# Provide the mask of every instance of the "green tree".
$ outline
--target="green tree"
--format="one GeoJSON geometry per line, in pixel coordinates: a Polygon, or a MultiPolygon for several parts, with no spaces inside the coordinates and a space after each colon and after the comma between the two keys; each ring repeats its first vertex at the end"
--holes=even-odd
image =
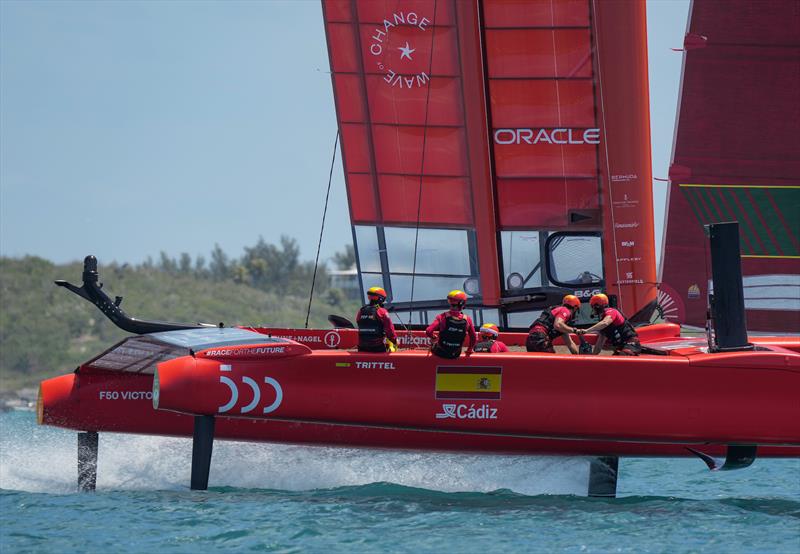
{"type": "Polygon", "coordinates": [[[299,248],[295,239],[285,236],[280,237],[280,247],[267,243],[261,236],[254,246],[245,248],[245,252],[240,263],[247,269],[253,286],[265,290],[287,291],[290,287],[290,282],[295,278],[300,264],[299,259],[299,248]]]}
{"type": "Polygon", "coordinates": [[[227,254],[222,250],[219,244],[215,244],[214,248],[211,253],[211,260],[209,266],[209,272],[212,279],[216,281],[221,281],[228,278],[230,276],[231,270],[227,254]]]}
{"type": "Polygon", "coordinates": [[[161,250],[160,255],[159,264],[158,266],[160,270],[172,275],[178,274],[178,265],[176,261],[172,258],[165,252],[161,250]]]}
{"type": "Polygon", "coordinates": [[[178,270],[180,274],[185,275],[189,275],[192,271],[192,259],[189,253],[183,252],[180,256],[178,264],[178,270]]]}
{"type": "Polygon", "coordinates": [[[333,261],[337,269],[342,270],[349,269],[355,265],[356,261],[354,248],[352,244],[346,244],[343,252],[336,252],[333,257],[333,261]]]}

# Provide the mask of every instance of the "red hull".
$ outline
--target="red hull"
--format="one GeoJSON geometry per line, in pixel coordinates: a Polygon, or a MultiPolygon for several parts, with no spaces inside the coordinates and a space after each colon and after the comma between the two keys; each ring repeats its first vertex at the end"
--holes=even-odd
{"type": "Polygon", "coordinates": [[[772,351],[708,355],[691,346],[673,350],[671,356],[644,356],[629,359],[518,353],[476,356],[450,361],[437,359],[417,350],[388,355],[335,351],[312,352],[295,343],[275,348],[275,354],[251,355],[256,346],[201,352],[160,363],[156,374],[158,411],[152,408],[153,375],[80,369],[78,373],[47,380],[41,384],[40,419],[45,424],[81,430],[191,436],[193,418],[176,413],[218,416],[216,435],[219,439],[411,449],[566,455],[687,456],[686,445],[714,454],[722,454],[727,443],[759,444],[759,456],[800,456],[800,355],[776,346],[772,351]]]}

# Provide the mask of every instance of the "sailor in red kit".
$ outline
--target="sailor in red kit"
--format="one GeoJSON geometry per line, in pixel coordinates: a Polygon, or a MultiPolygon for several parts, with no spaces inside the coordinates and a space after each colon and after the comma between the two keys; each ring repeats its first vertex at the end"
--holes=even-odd
{"type": "Polygon", "coordinates": [[[596,294],[589,300],[593,313],[601,318],[599,322],[582,332],[587,333],[596,331],[600,332],[592,354],[598,354],[608,339],[614,348],[614,355],[638,356],[641,352],[641,346],[635,329],[619,310],[609,307],[608,297],[604,294],[596,294]]]}
{"type": "Polygon", "coordinates": [[[489,323],[484,323],[479,330],[479,337],[480,339],[476,345],[474,350],[476,353],[481,352],[490,353],[507,352],[509,351],[507,347],[503,342],[498,340],[499,334],[499,329],[495,324],[489,323]]]}
{"type": "Polygon", "coordinates": [[[476,335],[472,319],[463,313],[467,298],[467,294],[460,290],[454,290],[449,293],[447,298],[451,309],[438,315],[434,321],[426,330],[426,335],[432,339],[433,345],[431,349],[432,353],[442,358],[455,359],[460,356],[463,343],[465,338],[469,339],[466,355],[471,355],[476,342],[476,335]]]}
{"type": "Polygon", "coordinates": [[[392,352],[396,351],[397,338],[394,326],[386,309],[383,308],[383,304],[386,300],[386,291],[379,287],[372,287],[366,292],[370,303],[361,307],[356,316],[359,333],[358,352],[392,352]]]}
{"type": "Polygon", "coordinates": [[[564,336],[564,342],[572,354],[578,354],[578,348],[571,339],[570,333],[577,333],[576,329],[570,326],[580,306],[580,299],[573,295],[565,295],[560,306],[552,306],[544,310],[538,319],[531,325],[529,334],[526,340],[526,348],[528,352],[543,352],[556,353],[551,341],[560,335],[564,336]]]}

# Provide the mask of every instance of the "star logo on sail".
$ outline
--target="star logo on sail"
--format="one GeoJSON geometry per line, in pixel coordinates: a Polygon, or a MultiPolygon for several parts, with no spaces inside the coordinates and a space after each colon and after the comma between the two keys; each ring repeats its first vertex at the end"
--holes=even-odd
{"type": "Polygon", "coordinates": [[[433,21],[414,11],[396,11],[385,17],[371,32],[368,47],[369,54],[374,62],[378,72],[389,86],[402,89],[421,88],[430,81],[429,68],[423,68],[419,66],[421,60],[416,60],[414,54],[418,48],[420,39],[424,45],[424,39],[430,30],[433,21]],[[401,27],[405,28],[402,30],[403,43],[396,39],[392,40],[395,30],[401,27]]]}
{"type": "Polygon", "coordinates": [[[410,56],[417,49],[410,48],[409,44],[410,43],[406,42],[404,47],[398,47],[397,49],[401,51],[400,59],[406,58],[410,60],[414,59],[410,56]]]}

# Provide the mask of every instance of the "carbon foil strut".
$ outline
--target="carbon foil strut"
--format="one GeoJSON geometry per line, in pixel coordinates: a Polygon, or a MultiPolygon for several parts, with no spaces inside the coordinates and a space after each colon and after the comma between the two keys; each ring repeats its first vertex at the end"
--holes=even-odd
{"type": "Polygon", "coordinates": [[[687,447],[687,450],[694,454],[704,461],[711,471],[726,471],[746,468],[754,462],[757,456],[757,445],[728,445],[725,461],[722,463],[718,460],[706,454],[694,449],[687,447]]]}
{"type": "Polygon", "coordinates": [[[617,483],[619,462],[619,457],[600,457],[592,460],[590,465],[588,495],[590,497],[595,497],[616,498],[617,483]]]}

